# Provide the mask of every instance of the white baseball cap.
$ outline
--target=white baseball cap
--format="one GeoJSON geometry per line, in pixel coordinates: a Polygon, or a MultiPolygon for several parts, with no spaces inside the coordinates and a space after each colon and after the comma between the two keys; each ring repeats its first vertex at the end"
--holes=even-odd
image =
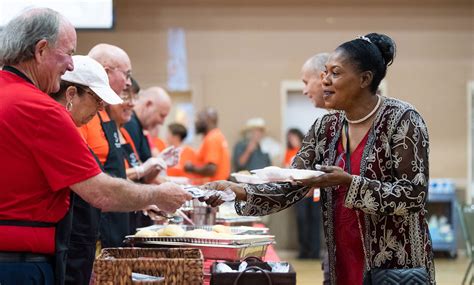
{"type": "Polygon", "coordinates": [[[263,118],[255,117],[257,118],[252,118],[248,120],[247,121],[245,126],[245,130],[256,129],[256,128],[265,129],[266,125],[265,121],[263,118]]]}
{"type": "Polygon", "coordinates": [[[112,105],[121,103],[124,101],[110,88],[108,76],[102,65],[95,60],[88,56],[78,55],[73,56],[74,70],[72,71],[67,71],[61,78],[62,80],[83,85],[88,87],[98,96],[107,103],[112,105]]]}

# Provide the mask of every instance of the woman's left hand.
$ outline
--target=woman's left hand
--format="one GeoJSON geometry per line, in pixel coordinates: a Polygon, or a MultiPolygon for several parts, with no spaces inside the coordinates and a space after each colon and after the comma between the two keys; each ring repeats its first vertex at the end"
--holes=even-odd
{"type": "Polygon", "coordinates": [[[319,176],[306,179],[295,179],[294,181],[298,184],[304,186],[315,188],[322,188],[342,185],[346,186],[350,186],[352,180],[352,176],[341,168],[336,166],[319,166],[317,170],[324,172],[326,173],[319,176]]]}

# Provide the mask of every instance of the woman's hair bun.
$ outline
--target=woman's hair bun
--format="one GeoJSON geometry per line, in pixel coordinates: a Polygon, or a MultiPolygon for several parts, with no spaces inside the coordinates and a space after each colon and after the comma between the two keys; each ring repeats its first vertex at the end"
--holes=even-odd
{"type": "Polygon", "coordinates": [[[396,47],[395,43],[389,36],[382,34],[375,33],[371,33],[366,35],[365,36],[375,45],[376,45],[379,50],[380,50],[386,66],[388,66],[392,64],[396,53],[396,47]]]}

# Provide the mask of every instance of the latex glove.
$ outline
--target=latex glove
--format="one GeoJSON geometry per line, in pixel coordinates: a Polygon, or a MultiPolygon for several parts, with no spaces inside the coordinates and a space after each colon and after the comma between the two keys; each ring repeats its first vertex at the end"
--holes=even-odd
{"type": "Polygon", "coordinates": [[[174,146],[170,146],[163,150],[158,156],[158,158],[161,158],[166,163],[167,167],[172,167],[178,164],[180,156],[181,150],[181,148],[175,148],[174,146]]]}
{"type": "Polygon", "coordinates": [[[166,163],[161,158],[157,158],[151,157],[144,163],[140,166],[139,165],[139,169],[142,173],[141,172],[141,177],[146,176],[155,170],[163,170],[167,168],[166,163]]]}

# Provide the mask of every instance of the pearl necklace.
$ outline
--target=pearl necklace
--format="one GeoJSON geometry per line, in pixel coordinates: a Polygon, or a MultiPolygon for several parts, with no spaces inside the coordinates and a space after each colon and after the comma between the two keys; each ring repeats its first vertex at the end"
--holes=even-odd
{"type": "Polygon", "coordinates": [[[346,118],[347,122],[351,124],[358,124],[363,122],[370,118],[378,109],[381,103],[381,97],[378,95],[377,94],[378,99],[377,103],[373,110],[368,114],[364,117],[360,119],[356,120],[349,120],[346,115],[346,118]]]}

